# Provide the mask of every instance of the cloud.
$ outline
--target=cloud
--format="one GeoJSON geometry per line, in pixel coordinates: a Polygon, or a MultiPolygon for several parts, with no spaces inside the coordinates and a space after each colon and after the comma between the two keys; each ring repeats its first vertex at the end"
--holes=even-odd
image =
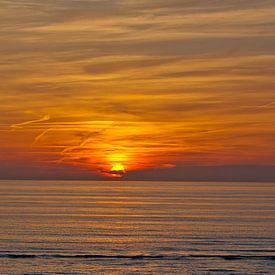
{"type": "Polygon", "coordinates": [[[123,0],[85,1],[61,0],[57,1],[27,0],[19,1],[5,0],[1,2],[0,21],[0,71],[2,78],[0,85],[0,132],[0,152],[12,161],[33,158],[40,163],[62,164],[75,167],[82,167],[90,171],[110,171],[110,166],[119,160],[131,171],[170,164],[179,166],[187,163],[206,164],[225,164],[238,162],[274,164],[274,106],[275,98],[274,94],[275,38],[274,0],[222,1],[203,0],[139,1],[123,0]],[[37,114],[51,114],[39,118],[37,114]]]}

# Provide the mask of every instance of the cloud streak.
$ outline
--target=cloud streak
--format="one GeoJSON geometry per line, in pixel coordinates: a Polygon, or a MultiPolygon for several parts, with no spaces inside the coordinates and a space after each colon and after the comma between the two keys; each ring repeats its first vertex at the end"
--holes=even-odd
{"type": "Polygon", "coordinates": [[[29,158],[43,169],[43,162],[55,167],[73,166],[79,173],[79,167],[91,172],[109,171],[114,163],[122,163],[128,171],[175,165],[266,164],[275,165],[274,131],[275,109],[274,81],[275,55],[275,4],[272,0],[228,1],[197,0],[193,1],[174,0],[168,1],[95,0],[65,1],[3,0],[1,4],[0,19],[0,72],[2,79],[0,86],[0,132],[0,163],[4,163],[8,157],[10,165],[29,158]],[[37,119],[37,114],[51,114],[42,117],[37,119]]]}

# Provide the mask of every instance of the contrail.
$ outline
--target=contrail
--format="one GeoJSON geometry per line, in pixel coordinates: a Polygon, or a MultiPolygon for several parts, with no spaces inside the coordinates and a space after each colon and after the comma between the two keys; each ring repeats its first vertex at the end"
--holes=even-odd
{"type": "Polygon", "coordinates": [[[40,122],[46,121],[50,119],[50,116],[49,115],[45,115],[45,116],[39,119],[35,120],[28,121],[16,124],[14,124],[10,126],[13,130],[16,129],[20,129],[27,125],[35,123],[40,122]]]}
{"type": "Polygon", "coordinates": [[[33,145],[34,145],[48,132],[53,130],[55,129],[47,129],[45,130],[35,138],[32,144],[33,145]]]}

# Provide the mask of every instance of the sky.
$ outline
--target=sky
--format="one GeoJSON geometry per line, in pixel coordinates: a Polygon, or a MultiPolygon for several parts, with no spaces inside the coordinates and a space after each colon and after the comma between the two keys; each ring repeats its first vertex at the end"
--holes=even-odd
{"type": "Polygon", "coordinates": [[[201,170],[204,179],[209,179],[209,173],[219,167],[233,167],[233,175],[241,166],[248,175],[252,170],[255,177],[266,173],[266,168],[275,177],[275,141],[275,0],[137,0],[0,0],[0,178],[109,178],[151,179],[186,178],[187,173],[191,178],[201,170]]]}

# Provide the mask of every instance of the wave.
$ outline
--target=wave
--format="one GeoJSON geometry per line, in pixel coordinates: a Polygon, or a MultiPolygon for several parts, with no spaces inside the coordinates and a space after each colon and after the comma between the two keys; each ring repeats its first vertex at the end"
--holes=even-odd
{"type": "Polygon", "coordinates": [[[7,253],[5,254],[0,254],[0,258],[20,259],[47,258],[51,258],[64,259],[69,258],[92,259],[121,259],[144,260],[151,260],[155,259],[172,260],[186,260],[194,258],[220,258],[226,260],[242,260],[246,259],[257,260],[270,260],[275,261],[275,255],[217,255],[202,254],[184,255],[172,255],[174,256],[166,255],[142,255],[144,254],[138,255],[111,255],[89,254],[78,254],[74,255],[66,254],[17,254],[7,253]]]}

